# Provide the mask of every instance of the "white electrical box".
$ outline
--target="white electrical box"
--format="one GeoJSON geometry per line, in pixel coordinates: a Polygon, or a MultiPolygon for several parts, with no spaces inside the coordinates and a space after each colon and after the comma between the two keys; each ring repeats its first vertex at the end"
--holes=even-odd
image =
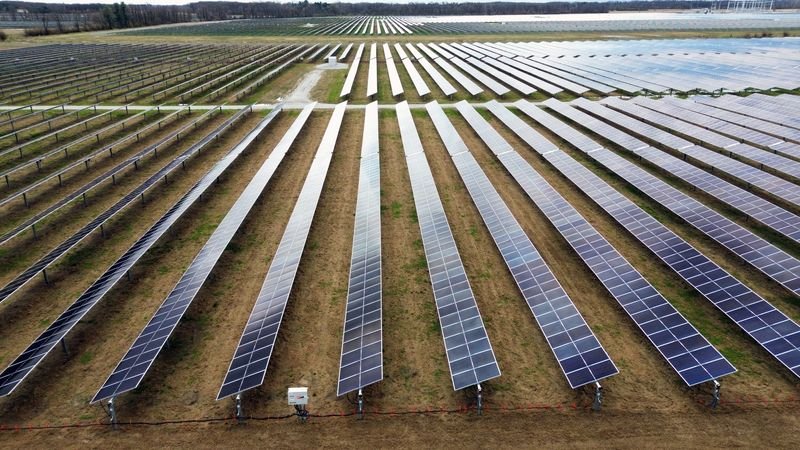
{"type": "Polygon", "coordinates": [[[290,387],[288,390],[288,405],[306,405],[308,402],[308,387],[290,387]]]}
{"type": "Polygon", "coordinates": [[[329,66],[332,67],[336,66],[337,64],[337,57],[335,56],[329,56],[327,61],[329,66]]]}

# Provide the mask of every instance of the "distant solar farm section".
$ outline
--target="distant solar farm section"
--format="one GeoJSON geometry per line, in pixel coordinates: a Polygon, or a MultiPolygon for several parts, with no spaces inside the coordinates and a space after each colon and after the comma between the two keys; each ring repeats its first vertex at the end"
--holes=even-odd
{"type": "Polygon", "coordinates": [[[762,29],[775,30],[800,28],[800,14],[791,12],[778,14],[753,13],[745,15],[662,12],[657,13],[570,14],[554,15],[424,16],[374,16],[236,20],[189,25],[171,26],[124,32],[135,35],[187,36],[196,35],[231,36],[244,35],[293,35],[316,36],[340,35],[361,36],[467,34],[510,34],[551,32],[605,32],[719,30],[743,30],[762,29]]]}
{"type": "MultiPolygon", "coordinates": [[[[726,398],[796,395],[800,365],[800,38],[572,41],[424,39],[429,34],[526,33],[551,30],[655,30],[672,27],[675,14],[613,15],[613,27],[599,18],[543,20],[537,17],[362,17],[233,21],[133,31],[129,34],[305,35],[278,43],[52,44],[0,51],[0,398],[0,416],[66,399],[87,418],[121,425],[157,413],[161,417],[281,417],[288,412],[301,418],[427,408],[484,414],[505,405],[568,405],[575,409],[681,408],[681,412],[727,407],[726,398]]],[[[768,19],[763,14],[695,16],[681,23],[688,29],[746,29],[768,19]]],[[[772,28],[800,26],[800,16],[786,14],[772,28]]]]}

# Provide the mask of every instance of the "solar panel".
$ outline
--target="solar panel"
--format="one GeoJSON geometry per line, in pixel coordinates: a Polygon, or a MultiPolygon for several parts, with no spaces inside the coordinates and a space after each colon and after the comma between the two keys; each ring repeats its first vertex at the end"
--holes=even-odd
{"type": "Polygon", "coordinates": [[[546,81],[552,86],[557,86],[561,88],[553,92],[551,87],[542,87],[537,84],[533,85],[552,94],[559,92],[562,88],[578,95],[581,95],[589,90],[587,87],[581,85],[561,77],[556,76],[548,72],[540,70],[527,59],[513,59],[509,57],[503,57],[498,60],[503,63],[546,81]]]}
{"type": "MultiPolygon", "coordinates": [[[[11,281],[0,290],[0,304],[4,301],[39,273],[44,270],[51,264],[80,242],[93,231],[99,227],[162,179],[178,167],[186,160],[204,148],[239,119],[249,112],[250,108],[244,108],[199,141],[186,150],[114,204],[92,220],[11,281]]],[[[87,189],[93,187],[92,183],[98,183],[103,180],[95,179],[87,189]]]]}
{"type": "Polygon", "coordinates": [[[557,67],[549,66],[541,61],[527,58],[520,56],[513,58],[532,67],[551,74],[564,80],[568,80],[577,85],[575,86],[585,87],[601,94],[609,94],[615,90],[615,88],[599,82],[581,76],[576,73],[566,71],[557,67]]]}
{"type": "Polygon", "coordinates": [[[637,97],[631,100],[638,105],[678,118],[731,137],[763,147],[770,151],[796,159],[800,159],[800,145],[795,143],[787,142],[780,138],[763,132],[694,111],[683,107],[681,103],[675,103],[641,98],[637,97]]]}
{"type": "Polygon", "coordinates": [[[698,140],[698,141],[720,149],[720,152],[733,158],[737,157],[761,169],[767,168],[786,177],[800,179],[800,162],[752,146],[738,141],[711,130],[685,122],[677,118],[627,102],[615,101],[608,101],[607,104],[613,108],[623,111],[641,118],[655,125],[661,125],[669,129],[698,140]]]}
{"type": "Polygon", "coordinates": [[[447,59],[451,59],[455,56],[453,54],[441,46],[435,43],[429,43],[428,46],[433,49],[447,59]]]}
{"type": "Polygon", "coordinates": [[[453,66],[444,58],[441,58],[424,44],[417,44],[430,58],[459,84],[471,95],[474,96],[483,92],[483,89],[453,66]]]}
{"type": "MultiPolygon", "coordinates": [[[[619,223],[698,292],[713,304],[752,338],[796,374],[800,377],[800,327],[792,320],[673,232],[667,228],[580,163],[555,147],[515,115],[493,100],[486,105],[494,114],[619,223]]],[[[620,176],[627,179],[626,168],[634,165],[602,148],[592,151],[591,156],[608,164],[620,176]],[[616,165],[607,163],[616,159],[616,165]]],[[[572,136],[580,133],[564,128],[559,134],[569,141],[572,136]]]]}
{"type": "Polygon", "coordinates": [[[535,77],[526,72],[527,67],[514,60],[506,58],[494,59],[486,56],[482,61],[518,79],[539,90],[546,92],[552,96],[563,91],[563,89],[559,87],[535,77]]]}
{"type": "Polygon", "coordinates": [[[300,262],[311,225],[332,158],[347,103],[343,102],[336,106],[331,117],[294,208],[285,229],[279,245],[272,260],[263,284],[239,342],[217,397],[218,400],[255,388],[263,384],[278,332],[300,262]]]}
{"type": "Polygon", "coordinates": [[[378,102],[373,102],[366,106],[359,179],[347,301],[344,321],[337,395],[342,396],[383,379],[382,338],[382,295],[380,179],[378,111],[378,102]]]}
{"type": "MultiPolygon", "coordinates": [[[[131,347],[94,397],[92,403],[117,396],[134,389],[138,386],[157,357],[229,243],[270,180],[282,159],[284,152],[272,152],[215,230],[173,289],[134,342],[131,347]]],[[[293,133],[292,140],[297,135],[293,133]]]]}
{"type": "Polygon", "coordinates": [[[720,97],[712,98],[701,96],[696,96],[691,99],[695,102],[731,111],[753,117],[787,127],[796,129],[800,129],[800,119],[793,116],[795,113],[792,111],[787,114],[778,109],[773,108],[772,110],[768,111],[760,107],[749,105],[739,103],[733,96],[728,95],[720,97]]]}
{"type": "Polygon", "coordinates": [[[396,107],[399,125],[424,248],[454,390],[470,387],[499,376],[500,372],[495,356],[454,239],[407,102],[400,102],[396,107]]]}
{"type": "Polygon", "coordinates": [[[473,48],[470,44],[453,43],[449,44],[452,51],[460,51],[463,57],[467,58],[472,57],[478,59],[482,59],[485,55],[478,49],[473,48]]]}
{"type": "Polygon", "coordinates": [[[441,90],[445,96],[451,96],[457,92],[457,91],[449,81],[444,77],[439,72],[426,58],[423,57],[418,59],[418,62],[429,75],[441,90]]]}
{"type": "Polygon", "coordinates": [[[409,51],[412,55],[414,59],[418,60],[423,58],[423,55],[410,43],[406,43],[405,46],[409,51]]]}
{"type": "Polygon", "coordinates": [[[319,55],[323,53],[326,49],[327,50],[330,45],[326,44],[325,44],[316,49],[314,52],[307,57],[307,61],[312,62],[316,60],[319,55]]]}
{"type": "Polygon", "coordinates": [[[324,62],[327,62],[328,58],[335,55],[335,54],[339,49],[341,46],[341,44],[337,44],[333,47],[332,47],[330,51],[326,53],[325,57],[323,59],[324,62]]]}
{"type": "Polygon", "coordinates": [[[497,59],[503,56],[497,52],[497,49],[478,43],[463,43],[461,44],[453,44],[456,45],[460,45],[460,48],[465,49],[469,49],[472,51],[470,54],[480,59],[485,55],[491,58],[497,59]]]}
{"type": "Polygon", "coordinates": [[[485,74],[465,61],[454,56],[450,61],[464,71],[481,83],[498,96],[503,96],[511,90],[491,77],[485,74]]]}
{"type": "Polygon", "coordinates": [[[376,44],[372,43],[370,47],[369,63],[368,67],[367,90],[366,94],[368,99],[377,94],[378,90],[377,71],[377,57],[376,44]]]}
{"type": "MultiPolygon", "coordinates": [[[[354,58],[344,82],[340,96],[341,97],[345,97],[350,95],[360,63],[364,48],[364,44],[360,44],[355,54],[354,58]]],[[[349,50],[349,48],[345,50],[349,50]]]]}
{"type": "Polygon", "coordinates": [[[346,59],[353,47],[353,43],[351,43],[347,45],[339,56],[338,59],[339,61],[343,61],[346,59]]]}
{"type": "Polygon", "coordinates": [[[692,143],[660,129],[586,99],[578,99],[573,102],[576,106],[598,115],[603,118],[655,141],[702,163],[706,164],[743,182],[763,190],[778,198],[796,206],[800,206],[800,187],[790,182],[741,162],[730,158],[692,143]]]}
{"type": "Polygon", "coordinates": [[[403,48],[399,43],[395,43],[394,46],[395,50],[398,54],[398,55],[401,60],[409,58],[408,57],[408,56],[403,48]]]}
{"type": "MultiPolygon", "coordinates": [[[[408,73],[415,88],[417,92],[420,97],[424,97],[430,93],[430,89],[429,88],[409,58],[405,57],[401,61],[403,65],[408,73]]],[[[402,50],[397,44],[396,49],[402,50]]]]}
{"type": "Polygon", "coordinates": [[[748,116],[735,112],[717,108],[710,105],[706,105],[687,100],[681,100],[670,98],[665,98],[661,100],[708,116],[713,117],[766,133],[795,142],[800,143],[800,131],[793,128],[780,125],[764,120],[748,116]]]}
{"type": "MultiPolygon", "coordinates": [[[[576,388],[617,374],[618,370],[565,291],[553,274],[506,204],[494,188],[437,102],[430,102],[426,107],[430,116],[497,247],[527,304],[536,320],[571,387],[576,388]]],[[[477,112],[465,103],[461,102],[456,105],[481,136],[483,128],[477,129],[474,122],[477,112]]]]}
{"type": "Polygon", "coordinates": [[[266,117],[243,139],[221,159],[145,233],[115,262],[71,305],[10,364],[0,375],[0,396],[8,395],[36,368],[39,363],[103,297],[130,269],[172,226],[230,166],[276,117],[281,110],[279,106],[266,117]]]}
{"type": "MultiPolygon", "coordinates": [[[[84,167],[93,161],[95,157],[108,152],[109,156],[113,156],[113,149],[128,142],[139,139],[140,133],[144,134],[160,125],[169,123],[180,118],[181,114],[186,112],[186,108],[180,108],[160,119],[109,144],[83,155],[78,159],[61,167],[57,170],[48,174],[4,197],[0,202],[0,208],[23,195],[23,202],[27,193],[55,180],[60,180],[65,174],[74,169],[84,167]]],[[[145,148],[116,165],[80,188],[65,196],[57,202],[29,217],[13,229],[6,232],[0,236],[0,245],[14,237],[40,221],[45,217],[97,185],[100,181],[93,181],[107,179],[146,155],[154,153],[168,142],[178,137],[180,132],[191,129],[193,125],[189,124],[176,132],[172,133],[158,142],[145,148]]],[[[216,110],[209,110],[193,121],[197,123],[210,117],[216,110]]],[[[0,175],[0,178],[4,178],[8,184],[8,177],[11,172],[26,167],[21,165],[0,175]]],[[[31,161],[30,167],[39,165],[39,161],[31,161]]]]}
{"type": "Polygon", "coordinates": [[[383,50],[389,78],[392,95],[394,97],[403,94],[403,87],[393,58],[390,49],[389,45],[384,43],[383,46],[383,50]]]}
{"type": "Polygon", "coordinates": [[[629,93],[633,93],[641,91],[641,86],[628,83],[615,78],[596,73],[569,61],[564,59],[542,58],[538,58],[537,62],[546,66],[554,68],[567,73],[572,73],[595,82],[610,86],[619,91],[629,93]]]}
{"type": "Polygon", "coordinates": [[[466,61],[492,77],[506,84],[526,96],[530,95],[536,91],[536,89],[521,81],[499,70],[483,61],[473,57],[469,57],[466,61]]]}
{"type": "MultiPolygon", "coordinates": [[[[453,44],[444,43],[440,44],[437,44],[437,49],[445,50],[455,57],[462,59],[466,59],[470,57],[470,55],[461,50],[461,49],[453,44]]],[[[442,55],[450,59],[451,57],[444,54],[442,55]]]]}
{"type": "MultiPolygon", "coordinates": [[[[482,126],[477,132],[501,163],[578,255],[683,380],[689,386],[712,380],[735,371],[733,367],[666,299],[576,210],[526,161],[497,133],[497,132],[482,126]]],[[[468,109],[468,105],[463,101],[460,109],[468,109]]],[[[476,122],[476,115],[472,114],[468,119],[476,122]]]]}
{"type": "MultiPolygon", "coordinates": [[[[629,176],[628,181],[637,180],[637,188],[672,211],[688,223],[724,246],[748,263],[791,291],[800,294],[800,261],[766,241],[699,202],[666,184],[659,179],[640,169],[636,172],[638,179],[629,176]]],[[[634,153],[655,165],[745,212],[750,208],[752,217],[770,226],[770,221],[779,233],[786,227],[793,228],[791,220],[795,216],[761,199],[679,159],[649,147],[634,153]],[[779,209],[778,213],[772,214],[773,209],[779,209]],[[728,185],[723,190],[718,187],[728,185]],[[752,201],[749,196],[756,197],[752,201]]],[[[610,135],[604,124],[577,110],[560,102],[545,101],[546,105],[585,127],[606,137],[610,135]]],[[[526,103],[518,103],[520,109],[537,120],[546,121],[547,114],[526,103]]],[[[558,126],[563,130],[564,124],[558,126]]]]}
{"type": "Polygon", "coordinates": [[[704,115],[700,113],[685,109],[671,103],[647,98],[636,98],[630,100],[637,105],[691,123],[708,130],[712,130],[724,135],[744,140],[756,139],[753,143],[767,147],[782,142],[779,138],[753,130],[709,116],[704,115]]]}
{"type": "Polygon", "coordinates": [[[766,167],[774,171],[800,180],[800,162],[795,161],[754,147],[718,133],[656,111],[650,110],[630,102],[623,101],[616,98],[604,99],[603,103],[617,110],[625,112],[654,125],[663,127],[694,139],[700,142],[722,149],[723,154],[735,155],[756,165],[760,168],[766,167]]]}

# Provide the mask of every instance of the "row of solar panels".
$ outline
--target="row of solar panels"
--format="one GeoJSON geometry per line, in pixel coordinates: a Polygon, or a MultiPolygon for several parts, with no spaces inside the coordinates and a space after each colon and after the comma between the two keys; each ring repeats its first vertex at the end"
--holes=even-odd
{"type": "Polygon", "coordinates": [[[553,32],[628,31],[674,30],[711,30],[797,28],[800,17],[797,13],[782,14],[777,17],[773,14],[756,12],[751,14],[742,14],[738,15],[724,14],[648,13],[617,13],[610,17],[606,14],[586,14],[546,17],[534,15],[474,16],[409,16],[397,18],[415,33],[438,34],[495,34],[553,32]]]}
{"type": "Polygon", "coordinates": [[[362,16],[353,18],[342,18],[320,26],[311,27],[300,32],[299,34],[318,35],[378,35],[395,34],[400,35],[413,33],[403,22],[401,18],[389,17],[362,16]]]}
{"type": "MultiPolygon", "coordinates": [[[[734,372],[734,368],[611,244],[542,178],[472,106],[462,101],[455,106],[505,168],[689,387],[734,372]]],[[[487,108],[688,283],[795,374],[800,375],[800,328],[795,322],[532,129],[502,105],[490,101],[487,108]]],[[[618,370],[486,176],[437,102],[425,106],[493,239],[572,388],[614,375],[618,370]]],[[[422,237],[454,388],[469,387],[500,375],[499,368],[449,226],[407,103],[396,107],[422,237]]],[[[377,103],[372,103],[366,110],[359,189],[338,392],[344,394],[382,379],[380,304],[380,229],[377,103]]],[[[262,384],[334,148],[346,105],[342,103],[336,107],[223,383],[219,398],[237,394],[262,384]]],[[[111,398],[138,386],[247,214],[270,179],[313,109],[313,104],[304,109],[108,379],[93,400],[111,398]]],[[[765,257],[777,265],[794,259],[611,151],[536,106],[521,100],[516,105],[521,111],[726,247],[753,265],[765,257]],[[736,253],[747,244],[752,252],[736,253]]],[[[273,119],[271,114],[221,161],[37,340],[0,375],[0,392],[7,395],[192,203],[273,119]]],[[[561,102],[549,101],[546,106],[631,151],[644,150],[635,139],[561,102]]],[[[575,103],[611,121],[603,110],[579,101],[575,103]]],[[[776,281],[791,289],[792,283],[776,276],[776,281]]],[[[789,111],[796,107],[789,102],[779,108],[789,111]]]]}
{"type": "MultiPolygon", "coordinates": [[[[704,14],[668,13],[634,13],[559,15],[557,17],[536,15],[404,16],[371,16],[240,20],[236,21],[191,25],[187,28],[210,30],[212,34],[228,34],[237,35],[248,34],[355,35],[452,34],[508,34],[513,33],[619,31],[687,30],[733,30],[791,29],[800,26],[800,15],[793,13],[771,14],[758,11],[750,14],[704,14]]],[[[179,32],[182,27],[172,26],[161,32],[167,34],[179,32]]]]}
{"type": "MultiPolygon", "coordinates": [[[[394,43],[394,48],[419,96],[423,97],[432,91],[411,61],[416,61],[444,95],[451,96],[459,90],[448,80],[453,80],[472,96],[480,94],[484,86],[498,96],[503,96],[512,90],[527,97],[538,90],[552,96],[565,91],[581,96],[589,91],[606,94],[616,91],[631,93],[644,91],[657,92],[679,91],[684,92],[713,92],[723,90],[739,91],[749,88],[767,89],[775,87],[796,88],[799,82],[794,74],[800,58],[779,52],[754,55],[717,53],[682,55],[651,55],[559,58],[535,55],[536,44],[516,43],[446,43],[416,44],[406,43],[404,47],[394,43]],[[406,53],[406,48],[411,54],[411,59],[406,53]],[[434,62],[443,72],[436,68],[434,62]]],[[[394,97],[403,91],[389,44],[383,44],[384,56],[394,97]]],[[[377,92],[376,45],[372,43],[366,96],[372,98],[377,92]]],[[[357,53],[340,96],[344,97],[350,94],[361,55],[357,53]]],[[[346,50],[339,59],[346,57],[346,50]]]]}

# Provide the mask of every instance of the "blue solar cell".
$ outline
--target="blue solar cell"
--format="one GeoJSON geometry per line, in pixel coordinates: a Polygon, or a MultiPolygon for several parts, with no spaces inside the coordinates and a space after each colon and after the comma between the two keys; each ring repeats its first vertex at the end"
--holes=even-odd
{"type": "MultiPolygon", "coordinates": [[[[569,297],[548,267],[505,203],[494,188],[438,104],[432,101],[426,107],[456,166],[480,214],[517,285],[538,323],[571,387],[575,388],[598,381],[619,372],[569,297]]],[[[475,109],[467,109],[459,102],[458,107],[470,120],[475,109]]],[[[477,134],[486,137],[481,128],[477,134]]]]}
{"type": "MultiPolygon", "coordinates": [[[[164,177],[179,167],[184,161],[200,151],[238,120],[249,112],[249,108],[244,108],[199,141],[163,167],[109,208],[93,219],[79,230],[0,289],[0,304],[16,292],[36,275],[44,270],[87,236],[147,191],[164,177]]],[[[76,192],[37,215],[38,219],[26,222],[26,227],[81,195],[76,192]]],[[[79,190],[85,192],[107,178],[100,176],[79,190]]],[[[110,172],[121,170],[134,162],[130,159],[114,167],[110,172]]],[[[24,229],[17,227],[5,237],[12,236],[24,229]]]]}
{"type": "Polygon", "coordinates": [[[438,192],[411,115],[407,102],[396,104],[396,109],[425,253],[454,389],[458,390],[478,384],[500,375],[500,371],[451,231],[438,192]]]}
{"type": "MultiPolygon", "coordinates": [[[[670,304],[626,261],[622,255],[543,178],[492,128],[465,102],[459,102],[458,108],[506,169],[606,288],[625,310],[684,381],[690,386],[718,378],[716,366],[728,366],[728,374],[736,369],[670,304]],[[695,359],[687,364],[687,355],[697,348],[707,350],[707,357],[701,360],[695,359]],[[683,357],[681,368],[674,365],[672,360],[683,357]]],[[[576,329],[569,335],[573,338],[580,337],[589,330],[576,329]]]]}
{"type": "Polygon", "coordinates": [[[382,339],[381,243],[379,142],[378,137],[378,103],[374,102],[366,106],[358,189],[349,282],[344,323],[337,395],[343,395],[383,379],[382,339]]]}
{"type": "MultiPolygon", "coordinates": [[[[302,189],[283,234],[251,313],[246,324],[217,397],[219,400],[259,386],[263,383],[283,316],[299,265],[317,205],[333,154],[346,106],[344,101],[336,106],[308,173],[302,189]]],[[[272,153],[279,152],[285,154],[289,149],[296,135],[300,132],[302,126],[293,126],[272,153]]],[[[309,114],[313,105],[303,110],[309,114]]]]}
{"type": "MultiPolygon", "coordinates": [[[[665,227],[582,165],[563,152],[553,150],[548,146],[540,146],[541,137],[526,139],[531,135],[537,133],[499,104],[492,103],[489,108],[522,137],[536,150],[654,253],[680,276],[716,306],[761,345],[782,362],[781,356],[795,354],[800,355],[800,347],[786,347],[776,354],[770,347],[773,341],[798,334],[797,324],[674,233],[665,227]]],[[[558,120],[529,104],[522,110],[547,127],[553,129],[568,142],[575,141],[585,143],[586,137],[563,124],[556,127],[558,120]]],[[[587,153],[613,170],[624,179],[630,180],[629,171],[636,170],[634,165],[602,148],[587,153]]],[[[687,327],[680,328],[675,320],[661,321],[680,339],[690,331],[687,327]]],[[[654,177],[649,182],[653,185],[667,185],[654,177]]],[[[795,370],[796,366],[786,366],[791,370],[795,370]]]]}
{"type": "MultiPolygon", "coordinates": [[[[626,179],[634,184],[647,195],[662,204],[696,228],[721,244],[748,263],[796,294],[800,294],[800,261],[730,220],[636,166],[626,165],[626,179]]],[[[797,240],[800,234],[794,231],[795,218],[793,214],[688,163],[651,147],[633,149],[627,146],[625,137],[618,141],[619,134],[628,135],[580,111],[561,102],[547,100],[545,104],[562,115],[634,152],[638,156],[699,188],[747,214],[778,232],[797,240]]],[[[519,103],[526,113],[540,117],[545,121],[558,123],[553,130],[564,131],[564,124],[527,103],[519,103]]],[[[592,156],[610,167],[617,168],[622,160],[608,152],[602,152],[592,156]]],[[[580,145],[586,145],[586,137],[581,137],[580,145]]]]}
{"type": "Polygon", "coordinates": [[[281,161],[283,156],[275,153],[267,159],[191,264],[173,289],[134,342],[115,369],[94,397],[92,402],[103,400],[134,389],[139,385],[189,306],[221,255],[281,161]]]}

